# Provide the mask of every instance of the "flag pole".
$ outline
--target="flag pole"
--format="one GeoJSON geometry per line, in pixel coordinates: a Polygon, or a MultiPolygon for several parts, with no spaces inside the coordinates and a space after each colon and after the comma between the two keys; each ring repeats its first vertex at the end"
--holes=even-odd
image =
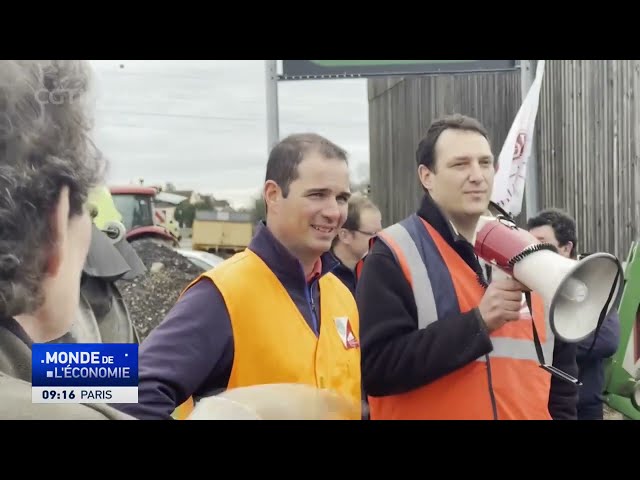
{"type": "MultiPolygon", "coordinates": [[[[527,161],[526,182],[524,194],[525,194],[526,219],[528,219],[536,215],[539,211],[539,189],[537,161],[537,152],[535,139],[531,144],[530,156],[527,161]]],[[[537,60],[520,60],[521,70],[521,84],[522,100],[524,100],[536,76],[537,60]]]]}

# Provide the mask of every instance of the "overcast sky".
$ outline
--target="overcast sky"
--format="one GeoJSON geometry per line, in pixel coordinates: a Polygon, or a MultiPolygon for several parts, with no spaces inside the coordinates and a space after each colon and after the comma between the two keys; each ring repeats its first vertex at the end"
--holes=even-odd
{"type": "MultiPolygon", "coordinates": [[[[91,62],[95,70],[97,103],[95,140],[111,162],[109,183],[128,183],[142,177],[147,184],[173,182],[178,189],[192,189],[229,200],[235,207],[247,205],[262,186],[267,156],[264,60],[216,61],[163,61],[100,60],[91,62]]],[[[324,135],[349,150],[353,179],[359,181],[368,175],[369,150],[367,93],[365,80],[307,80],[279,82],[280,137],[294,132],[313,131],[324,135]]]]}

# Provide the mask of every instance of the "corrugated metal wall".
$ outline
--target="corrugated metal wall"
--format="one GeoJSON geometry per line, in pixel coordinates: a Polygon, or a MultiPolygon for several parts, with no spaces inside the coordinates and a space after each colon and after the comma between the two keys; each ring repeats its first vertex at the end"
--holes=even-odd
{"type": "Polygon", "coordinates": [[[380,206],[385,224],[395,222],[415,210],[423,191],[417,177],[417,167],[415,156],[417,145],[431,122],[436,118],[454,111],[476,117],[489,128],[494,149],[500,150],[520,103],[520,72],[473,74],[464,74],[427,77],[392,77],[369,80],[370,169],[372,198],[380,206]]]}
{"type": "MultiPolygon", "coordinates": [[[[558,61],[546,61],[536,132],[540,208],[555,206],[568,210],[578,221],[579,251],[608,251],[625,259],[632,240],[640,236],[640,166],[639,162],[640,128],[638,122],[640,61],[558,61]]],[[[521,101],[520,72],[506,73],[376,79],[369,80],[369,106],[372,197],[381,207],[385,224],[396,221],[415,210],[421,191],[416,172],[415,149],[423,133],[434,118],[453,111],[478,117],[491,132],[494,152],[498,154],[521,101]]]]}
{"type": "Polygon", "coordinates": [[[639,236],[640,216],[640,177],[638,144],[638,108],[640,99],[638,93],[640,63],[630,60],[567,60],[563,61],[547,61],[546,65],[537,124],[537,142],[540,207],[558,207],[566,209],[577,219],[579,251],[607,251],[626,259],[631,242],[639,236]]]}

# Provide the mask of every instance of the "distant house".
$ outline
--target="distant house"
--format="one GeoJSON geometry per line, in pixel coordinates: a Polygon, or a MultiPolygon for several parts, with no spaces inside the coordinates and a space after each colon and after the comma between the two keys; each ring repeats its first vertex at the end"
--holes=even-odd
{"type": "Polygon", "coordinates": [[[221,199],[223,200],[218,200],[212,197],[211,198],[210,202],[212,207],[215,211],[222,212],[233,212],[234,210],[231,206],[227,200],[221,199]]]}
{"type": "Polygon", "coordinates": [[[194,204],[198,203],[202,201],[202,196],[198,193],[192,190],[187,190],[185,191],[178,191],[172,192],[175,194],[184,197],[189,200],[189,204],[194,204]]]}
{"type": "Polygon", "coordinates": [[[164,192],[160,192],[155,196],[155,200],[157,204],[164,204],[176,206],[189,198],[187,197],[176,193],[164,192]]]}

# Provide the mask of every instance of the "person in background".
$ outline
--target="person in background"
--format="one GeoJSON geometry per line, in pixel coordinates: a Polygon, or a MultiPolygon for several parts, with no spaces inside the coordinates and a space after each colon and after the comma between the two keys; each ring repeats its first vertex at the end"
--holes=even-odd
{"type": "MultiPolygon", "coordinates": [[[[380,209],[367,197],[356,193],[349,200],[347,219],[335,238],[332,247],[332,253],[339,262],[333,272],[350,290],[355,297],[358,269],[362,264],[362,259],[368,252],[370,240],[382,229],[382,222],[380,209]]],[[[366,394],[362,386],[362,403],[364,407],[368,404],[366,394]]],[[[367,406],[363,412],[363,419],[369,419],[367,406]]]]}
{"type": "MultiPolygon", "coordinates": [[[[603,321],[597,335],[593,333],[577,344],[577,362],[579,370],[579,377],[582,383],[578,391],[578,397],[577,415],[579,420],[603,420],[603,394],[605,378],[604,361],[617,351],[620,339],[619,315],[617,309],[612,309],[603,321]]],[[[549,243],[555,246],[559,254],[567,258],[577,259],[577,243],[576,222],[570,215],[559,209],[548,209],[541,212],[536,216],[528,220],[527,228],[539,241],[549,243]]]]}
{"type": "Polygon", "coordinates": [[[184,418],[192,411],[194,401],[233,388],[275,383],[300,383],[331,390],[351,400],[359,409],[351,418],[360,419],[360,381],[359,319],[355,300],[347,287],[331,272],[339,262],[329,253],[333,239],[346,220],[350,188],[347,154],[343,149],[318,134],[290,134],[271,150],[267,165],[263,194],[266,205],[266,222],[261,222],[248,248],[195,279],[161,323],[141,344],[139,358],[139,403],[115,405],[121,410],[139,419],[161,419],[184,418]]]}
{"type": "Polygon", "coordinates": [[[340,264],[332,271],[350,290],[355,297],[356,285],[356,265],[368,252],[370,239],[376,235],[382,228],[381,221],[381,213],[377,206],[368,198],[361,194],[353,194],[349,201],[347,217],[343,226],[339,231],[333,242],[332,252],[340,264]]]}
{"type": "Polygon", "coordinates": [[[81,277],[92,236],[92,224],[86,202],[89,190],[103,179],[105,163],[89,138],[92,119],[85,102],[91,75],[86,61],[0,61],[0,209],[0,419],[133,419],[106,405],[100,404],[33,404],[31,398],[31,348],[33,344],[53,341],[68,332],[78,311],[81,277]]]}
{"type": "MultiPolygon", "coordinates": [[[[473,246],[479,219],[488,210],[497,166],[485,128],[474,118],[457,114],[434,120],[416,151],[417,173],[425,194],[417,212],[380,232],[364,260],[356,291],[361,324],[363,386],[368,395],[370,419],[537,419],[576,419],[576,384],[559,380],[540,367],[533,339],[531,319],[520,316],[520,300],[525,287],[511,278],[487,282],[473,246]]],[[[532,292],[533,313],[546,361],[573,376],[577,375],[574,346],[555,341],[539,297],[532,292]]]]}

